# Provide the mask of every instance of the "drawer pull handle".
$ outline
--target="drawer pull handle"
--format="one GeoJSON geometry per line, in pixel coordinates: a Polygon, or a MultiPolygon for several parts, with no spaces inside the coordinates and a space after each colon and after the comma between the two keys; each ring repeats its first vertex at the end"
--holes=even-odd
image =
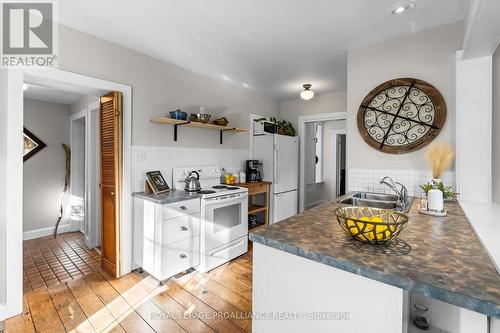
{"type": "Polygon", "coordinates": [[[185,226],[181,226],[180,229],[182,231],[186,231],[189,229],[185,226]]]}
{"type": "Polygon", "coordinates": [[[185,254],[181,254],[178,256],[182,259],[183,259],[187,258],[187,255],[185,254]]]}
{"type": "Polygon", "coordinates": [[[187,209],[186,206],[180,206],[180,209],[185,210],[187,209]]]}

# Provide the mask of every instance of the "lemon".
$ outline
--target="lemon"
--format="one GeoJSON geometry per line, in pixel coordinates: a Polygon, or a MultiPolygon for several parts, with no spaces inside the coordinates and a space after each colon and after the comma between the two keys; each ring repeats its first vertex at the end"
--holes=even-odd
{"type": "Polygon", "coordinates": [[[391,232],[395,231],[395,226],[391,225],[384,225],[384,222],[381,216],[374,216],[370,217],[364,216],[358,220],[368,222],[377,223],[375,225],[371,224],[366,224],[362,222],[356,222],[352,220],[347,220],[346,224],[350,232],[354,235],[361,240],[367,241],[378,240],[383,240],[390,236],[391,232]],[[363,232],[363,234],[358,235],[359,232],[363,232]]]}

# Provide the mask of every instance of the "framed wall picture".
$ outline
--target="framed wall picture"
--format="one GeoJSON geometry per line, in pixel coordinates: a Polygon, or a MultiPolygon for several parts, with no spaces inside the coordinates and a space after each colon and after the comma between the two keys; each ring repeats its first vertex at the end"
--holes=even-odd
{"type": "Polygon", "coordinates": [[[170,191],[170,189],[167,183],[162,175],[160,171],[151,171],[146,173],[147,180],[146,181],[149,186],[150,190],[155,194],[159,194],[164,193],[170,191]]]}
{"type": "Polygon", "coordinates": [[[23,162],[27,161],[27,160],[33,156],[45,147],[46,147],[46,144],[26,128],[24,126],[23,131],[23,162]]]}

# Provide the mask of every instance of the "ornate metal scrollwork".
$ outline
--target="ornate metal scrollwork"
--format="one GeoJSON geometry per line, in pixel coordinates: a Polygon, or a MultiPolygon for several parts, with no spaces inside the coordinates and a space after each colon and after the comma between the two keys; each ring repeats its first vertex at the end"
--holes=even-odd
{"type": "Polygon", "coordinates": [[[358,128],[365,141],[374,148],[387,153],[405,153],[419,149],[431,142],[439,133],[446,120],[446,103],[438,90],[427,82],[416,79],[403,78],[385,82],[374,89],[365,97],[358,111],[358,128]]]}

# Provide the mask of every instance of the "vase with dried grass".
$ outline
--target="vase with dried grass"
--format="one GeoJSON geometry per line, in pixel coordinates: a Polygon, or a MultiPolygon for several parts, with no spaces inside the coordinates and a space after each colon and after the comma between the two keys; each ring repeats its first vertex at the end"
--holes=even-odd
{"type": "Polygon", "coordinates": [[[455,155],[454,149],[446,142],[439,142],[431,145],[426,153],[426,158],[428,165],[432,170],[433,178],[432,183],[422,185],[421,188],[427,193],[427,209],[431,211],[440,212],[444,211],[444,197],[456,196],[456,193],[442,183],[441,178],[442,174],[449,168],[453,162],[455,155]]]}

